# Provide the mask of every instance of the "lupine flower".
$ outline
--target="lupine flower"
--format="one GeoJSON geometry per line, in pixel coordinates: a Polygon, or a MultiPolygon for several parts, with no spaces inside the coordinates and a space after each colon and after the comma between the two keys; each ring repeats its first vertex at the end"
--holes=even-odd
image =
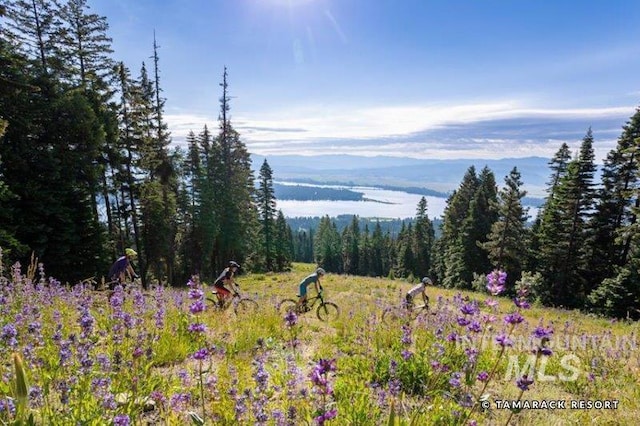
{"type": "Polygon", "coordinates": [[[482,331],[482,327],[478,321],[475,320],[471,322],[467,328],[469,331],[473,332],[478,333],[482,331]]]}
{"type": "Polygon", "coordinates": [[[124,414],[119,414],[121,415],[116,415],[113,420],[114,426],[129,426],[130,423],[130,419],[128,415],[124,414]]]}
{"type": "Polygon", "coordinates": [[[485,304],[489,307],[493,309],[497,308],[497,307],[499,303],[497,300],[493,299],[486,299],[485,302],[485,304]]]}
{"type": "Polygon", "coordinates": [[[201,289],[197,288],[191,288],[188,293],[188,297],[191,299],[196,300],[200,300],[204,296],[204,292],[201,289]]]}
{"type": "Polygon", "coordinates": [[[506,272],[499,270],[493,270],[487,277],[488,285],[487,283],[487,288],[490,293],[495,296],[501,293],[505,289],[505,285],[507,276],[506,272]]]}
{"type": "Polygon", "coordinates": [[[337,409],[334,408],[330,410],[325,412],[314,419],[319,425],[324,425],[325,422],[329,420],[334,419],[337,415],[337,409]]]}
{"type": "Polygon", "coordinates": [[[5,341],[8,346],[13,347],[17,346],[18,342],[16,338],[18,334],[17,330],[14,324],[9,323],[3,326],[2,331],[0,334],[0,338],[5,341]]]}
{"type": "Polygon", "coordinates": [[[198,333],[202,333],[206,332],[206,325],[201,323],[191,323],[193,324],[189,324],[188,329],[189,332],[198,333]]]}
{"type": "Polygon", "coordinates": [[[410,326],[406,325],[403,325],[402,328],[403,334],[401,340],[402,343],[406,345],[410,345],[412,343],[412,339],[411,335],[412,331],[410,326]]]}
{"type": "Polygon", "coordinates": [[[461,316],[457,317],[457,324],[462,327],[466,326],[470,324],[470,319],[469,321],[466,317],[462,317],[461,316]]]}
{"type": "Polygon", "coordinates": [[[550,338],[554,331],[552,328],[545,328],[541,326],[537,326],[534,330],[532,334],[537,338],[543,339],[546,338],[550,338]]]}
{"type": "Polygon", "coordinates": [[[513,300],[515,305],[519,308],[524,309],[529,309],[531,305],[530,304],[527,300],[520,298],[514,298],[513,300]]]}
{"type": "Polygon", "coordinates": [[[487,381],[489,377],[489,374],[485,371],[481,371],[477,376],[477,380],[483,382],[487,381]]]}
{"type": "Polygon", "coordinates": [[[504,333],[501,333],[501,334],[497,336],[495,340],[498,343],[503,347],[509,347],[513,345],[513,341],[507,337],[504,333]]]}
{"type": "Polygon", "coordinates": [[[517,386],[523,391],[524,391],[528,390],[530,385],[534,383],[533,379],[529,379],[527,375],[523,375],[521,378],[516,381],[517,386]]]}
{"type": "Polygon", "coordinates": [[[197,314],[203,312],[205,308],[204,303],[202,300],[196,300],[190,307],[190,312],[194,314],[197,314]]]}
{"type": "Polygon", "coordinates": [[[469,303],[465,304],[460,307],[460,311],[465,315],[472,315],[478,312],[478,308],[476,304],[472,303],[469,303]]]}
{"type": "Polygon", "coordinates": [[[297,317],[296,313],[292,310],[289,310],[284,317],[285,323],[287,327],[292,327],[296,325],[297,323],[297,317]]]}
{"type": "Polygon", "coordinates": [[[460,387],[461,383],[460,380],[461,374],[458,372],[454,372],[452,375],[450,381],[449,379],[449,384],[454,387],[460,387]]]}
{"type": "Polygon", "coordinates": [[[197,351],[193,354],[193,358],[200,361],[205,360],[209,355],[209,353],[207,349],[205,348],[203,348],[197,351]]]}
{"type": "Polygon", "coordinates": [[[524,321],[524,319],[520,313],[518,312],[514,312],[505,316],[504,321],[509,324],[514,325],[518,324],[524,321]]]}
{"type": "Polygon", "coordinates": [[[407,350],[403,350],[401,353],[401,357],[406,361],[410,359],[411,358],[413,354],[412,352],[407,350]]]}

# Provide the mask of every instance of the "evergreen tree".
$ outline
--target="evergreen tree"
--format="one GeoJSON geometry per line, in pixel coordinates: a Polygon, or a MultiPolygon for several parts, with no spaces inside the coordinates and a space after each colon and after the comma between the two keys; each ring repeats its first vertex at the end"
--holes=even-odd
{"type": "Polygon", "coordinates": [[[415,257],[415,268],[413,271],[414,275],[421,278],[429,275],[431,268],[431,252],[435,238],[435,234],[432,223],[427,212],[427,201],[425,197],[421,197],[417,207],[413,237],[413,245],[412,250],[415,257]]]}
{"type": "Polygon", "coordinates": [[[526,256],[528,239],[526,224],[528,218],[527,211],[522,205],[522,200],[527,192],[521,189],[522,183],[520,173],[515,166],[505,178],[505,187],[499,191],[498,204],[498,220],[493,223],[488,239],[483,245],[494,268],[501,269],[507,271],[508,288],[514,288],[515,283],[520,279],[526,256]]]}
{"type": "Polygon", "coordinates": [[[285,271],[290,267],[293,254],[293,237],[291,229],[287,224],[285,217],[281,209],[279,210],[275,222],[275,263],[277,271],[285,271]]]}
{"type": "Polygon", "coordinates": [[[348,274],[359,275],[359,255],[360,257],[359,248],[360,239],[359,218],[355,214],[352,218],[351,224],[345,227],[342,234],[342,270],[348,274]]]}
{"type": "MultiPolygon", "coordinates": [[[[275,225],[276,201],[273,185],[273,173],[266,159],[265,159],[260,169],[258,178],[259,184],[256,194],[256,198],[260,223],[261,245],[262,258],[264,259],[264,263],[263,268],[268,271],[272,271],[280,269],[276,265],[276,229],[275,225]]],[[[287,235],[281,235],[283,239],[287,235]]]]}
{"type": "Polygon", "coordinates": [[[314,251],[316,264],[321,265],[326,271],[338,273],[342,273],[341,238],[334,222],[333,223],[327,214],[321,220],[317,231],[314,238],[314,251]]]}

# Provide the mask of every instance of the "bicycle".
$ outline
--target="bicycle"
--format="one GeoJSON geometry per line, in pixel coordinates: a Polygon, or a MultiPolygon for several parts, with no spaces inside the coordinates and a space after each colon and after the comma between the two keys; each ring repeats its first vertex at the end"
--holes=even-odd
{"type": "Polygon", "coordinates": [[[233,310],[236,315],[244,315],[248,313],[255,312],[258,308],[258,303],[254,300],[250,298],[242,296],[239,292],[239,287],[236,285],[231,288],[232,292],[232,296],[225,299],[222,299],[215,288],[210,293],[216,298],[209,297],[205,298],[209,301],[212,302],[215,309],[223,311],[233,305],[233,310]]]}
{"type": "Polygon", "coordinates": [[[411,322],[417,319],[421,315],[429,313],[429,306],[428,302],[417,305],[407,305],[405,301],[401,306],[396,306],[390,307],[384,310],[382,316],[382,322],[388,325],[405,319],[407,322],[411,322]]]}
{"type": "Polygon", "coordinates": [[[321,288],[319,293],[315,296],[307,299],[301,304],[298,304],[296,300],[292,299],[285,299],[279,302],[277,307],[278,311],[284,314],[290,311],[292,311],[298,314],[302,314],[311,311],[318,302],[319,302],[316,312],[317,317],[322,321],[336,320],[339,316],[340,312],[338,305],[332,302],[325,301],[323,295],[323,289],[321,288]]]}

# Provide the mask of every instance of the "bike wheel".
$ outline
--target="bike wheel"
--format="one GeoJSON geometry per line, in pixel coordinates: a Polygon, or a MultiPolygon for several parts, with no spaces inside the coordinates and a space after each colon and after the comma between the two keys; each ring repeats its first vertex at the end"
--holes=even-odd
{"type": "Polygon", "coordinates": [[[258,303],[252,299],[246,298],[241,298],[234,306],[234,311],[236,315],[242,315],[255,312],[258,308],[258,303]]]}
{"type": "Polygon", "coordinates": [[[339,307],[334,303],[330,302],[326,302],[319,305],[316,312],[318,318],[322,321],[328,321],[337,319],[339,315],[339,307]]]}
{"type": "Polygon", "coordinates": [[[277,308],[280,313],[285,314],[291,311],[297,312],[296,311],[297,303],[298,302],[292,299],[286,299],[284,300],[283,300],[279,303],[277,308]]]}

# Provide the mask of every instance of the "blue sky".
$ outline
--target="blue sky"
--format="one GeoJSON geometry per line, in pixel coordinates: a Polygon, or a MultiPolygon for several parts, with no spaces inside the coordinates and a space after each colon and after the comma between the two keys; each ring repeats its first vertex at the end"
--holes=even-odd
{"type": "Polygon", "coordinates": [[[624,124],[634,112],[640,98],[640,1],[631,0],[574,1],[562,0],[88,0],[92,11],[107,17],[117,60],[123,60],[136,76],[143,61],[150,65],[154,29],[160,49],[161,84],[167,101],[166,112],[174,142],[181,143],[189,130],[199,133],[205,124],[215,128],[223,67],[228,66],[232,122],[252,153],[265,155],[337,153],[363,155],[386,155],[425,158],[496,158],[552,155],[564,141],[575,148],[591,126],[599,159],[614,146],[624,124]]]}

